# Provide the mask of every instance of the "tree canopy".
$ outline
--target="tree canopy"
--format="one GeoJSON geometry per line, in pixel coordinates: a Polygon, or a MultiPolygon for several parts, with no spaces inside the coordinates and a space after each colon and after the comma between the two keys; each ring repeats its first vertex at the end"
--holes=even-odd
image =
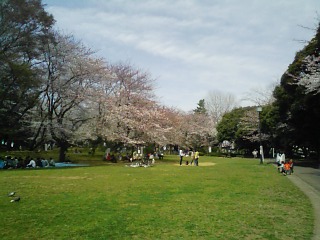
{"type": "Polygon", "coordinates": [[[40,0],[6,0],[0,2],[0,116],[1,120],[0,125],[0,135],[8,142],[13,135],[17,135],[20,129],[18,126],[22,124],[23,117],[36,103],[39,93],[39,88],[41,81],[38,74],[40,70],[38,64],[42,61],[40,55],[41,53],[42,43],[50,37],[48,31],[54,23],[53,17],[45,11],[40,0]]]}
{"type": "Polygon", "coordinates": [[[11,141],[33,150],[47,143],[53,143],[60,148],[60,161],[64,161],[66,150],[73,144],[86,141],[93,142],[116,142],[125,145],[149,144],[190,146],[208,144],[208,140],[213,133],[210,120],[205,113],[204,100],[200,100],[198,109],[193,113],[187,114],[177,110],[161,106],[155,99],[153,80],[150,74],[129,64],[112,64],[103,59],[97,58],[95,52],[85,46],[71,35],[65,35],[53,29],[54,18],[44,10],[41,0],[4,0],[0,4],[0,138],[9,145],[11,141]]]}
{"type": "Polygon", "coordinates": [[[65,35],[53,30],[54,18],[44,10],[41,0],[5,0],[0,2],[0,134],[2,141],[26,141],[32,150],[48,141],[54,141],[60,148],[60,160],[64,160],[66,148],[78,141],[96,141],[115,142],[127,145],[147,144],[176,145],[187,148],[198,148],[215,143],[215,137],[220,142],[225,140],[235,143],[237,148],[250,150],[259,147],[259,122],[261,129],[261,140],[265,146],[280,149],[290,155],[293,148],[302,148],[307,155],[314,154],[320,156],[320,70],[320,23],[313,39],[298,53],[281,78],[280,84],[273,89],[274,103],[268,95],[268,101],[263,101],[263,110],[259,115],[256,110],[256,106],[234,108],[235,100],[232,95],[213,92],[206,98],[199,101],[196,109],[188,113],[162,106],[156,100],[152,75],[129,64],[120,63],[112,64],[103,59],[96,57],[95,52],[85,46],[71,35],[65,35]]]}
{"type": "Polygon", "coordinates": [[[320,104],[319,81],[320,28],[319,24],[315,37],[300,51],[296,55],[294,60],[289,66],[287,71],[282,76],[280,85],[275,88],[274,95],[276,100],[274,104],[274,110],[279,117],[277,127],[277,136],[278,142],[289,154],[294,146],[297,146],[305,150],[309,154],[313,152],[319,156],[320,144],[319,133],[320,135],[320,127],[319,123],[320,119],[320,104]]]}

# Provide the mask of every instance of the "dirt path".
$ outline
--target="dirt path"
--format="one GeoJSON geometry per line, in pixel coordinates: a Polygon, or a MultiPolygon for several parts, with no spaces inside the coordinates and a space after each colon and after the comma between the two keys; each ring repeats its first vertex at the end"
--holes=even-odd
{"type": "Polygon", "coordinates": [[[295,170],[293,175],[288,175],[287,177],[308,196],[313,206],[314,210],[315,217],[314,228],[314,235],[312,239],[315,240],[320,240],[320,170],[318,169],[309,168],[301,167],[295,167],[294,171],[295,170]]]}
{"type": "MultiPolygon", "coordinates": [[[[206,162],[202,162],[204,163],[200,162],[199,165],[200,166],[214,166],[215,164],[216,163],[206,162]]],[[[195,166],[193,165],[186,165],[186,163],[184,160],[181,166],[188,166],[186,167],[195,166]]],[[[174,165],[179,166],[180,166],[178,162],[177,164],[174,165]]]]}

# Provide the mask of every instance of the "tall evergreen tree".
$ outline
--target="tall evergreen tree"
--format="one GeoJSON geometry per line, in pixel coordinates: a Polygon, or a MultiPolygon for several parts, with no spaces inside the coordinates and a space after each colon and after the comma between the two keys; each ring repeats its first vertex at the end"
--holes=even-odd
{"type": "Polygon", "coordinates": [[[198,104],[196,105],[198,105],[196,109],[195,108],[194,113],[207,114],[207,111],[205,107],[205,101],[206,100],[202,99],[200,100],[199,100],[198,104]]]}

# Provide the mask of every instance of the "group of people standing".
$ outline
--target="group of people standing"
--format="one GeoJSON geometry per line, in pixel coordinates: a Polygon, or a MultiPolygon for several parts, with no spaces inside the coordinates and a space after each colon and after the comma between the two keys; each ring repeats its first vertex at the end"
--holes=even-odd
{"type": "Polygon", "coordinates": [[[197,151],[188,151],[184,152],[181,148],[179,151],[180,163],[179,161],[180,166],[182,166],[183,158],[183,157],[187,156],[186,157],[190,156],[191,158],[190,164],[189,161],[186,161],[186,165],[190,165],[194,164],[194,166],[198,166],[199,156],[199,152],[197,151]]]}

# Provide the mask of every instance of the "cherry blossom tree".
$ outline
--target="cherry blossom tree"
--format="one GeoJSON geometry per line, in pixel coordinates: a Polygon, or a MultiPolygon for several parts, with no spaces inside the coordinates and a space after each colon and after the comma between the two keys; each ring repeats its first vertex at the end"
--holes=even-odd
{"type": "MultiPolygon", "coordinates": [[[[238,125],[239,132],[240,134],[241,131],[241,137],[239,133],[239,137],[240,138],[244,140],[242,141],[249,141],[252,143],[259,143],[259,117],[255,107],[251,107],[246,109],[243,114],[238,125]]],[[[269,135],[265,133],[261,133],[261,137],[262,141],[267,141],[270,137],[269,135]]]]}
{"type": "Polygon", "coordinates": [[[167,119],[167,123],[170,127],[171,125],[171,130],[165,134],[167,140],[167,144],[172,146],[177,145],[184,146],[185,132],[187,128],[186,119],[185,117],[186,113],[178,109],[172,108],[166,108],[166,112],[165,114],[167,119]]]}
{"type": "Polygon", "coordinates": [[[111,74],[111,82],[101,95],[100,101],[101,107],[101,112],[96,118],[96,131],[102,139],[109,141],[117,142],[128,145],[136,145],[154,142],[159,144],[163,144],[167,141],[164,135],[171,128],[166,122],[166,110],[156,102],[153,90],[153,81],[149,74],[128,64],[119,63],[121,64],[108,65],[108,69],[111,74]]]}
{"type": "Polygon", "coordinates": [[[70,36],[64,36],[55,32],[55,41],[47,42],[44,46],[43,59],[44,57],[43,68],[43,79],[42,92],[39,105],[34,110],[33,121],[35,129],[34,141],[53,139],[60,148],[60,159],[62,162],[65,158],[65,153],[70,144],[74,139],[75,133],[83,123],[91,119],[88,109],[93,108],[90,104],[90,99],[94,94],[93,90],[95,85],[98,80],[106,75],[106,71],[103,61],[94,57],[92,51],[83,46],[80,42],[76,41],[70,36]],[[42,138],[39,138],[41,133],[42,138]]]}
{"type": "Polygon", "coordinates": [[[319,94],[320,92],[320,57],[319,52],[308,56],[304,59],[305,71],[300,73],[298,84],[304,86],[306,89],[306,93],[319,94]]]}
{"type": "Polygon", "coordinates": [[[215,127],[215,123],[212,117],[207,114],[197,113],[189,113],[184,117],[185,135],[185,139],[184,141],[185,145],[194,148],[198,148],[204,146],[208,146],[210,145],[210,141],[215,137],[216,133],[215,127]]]}

